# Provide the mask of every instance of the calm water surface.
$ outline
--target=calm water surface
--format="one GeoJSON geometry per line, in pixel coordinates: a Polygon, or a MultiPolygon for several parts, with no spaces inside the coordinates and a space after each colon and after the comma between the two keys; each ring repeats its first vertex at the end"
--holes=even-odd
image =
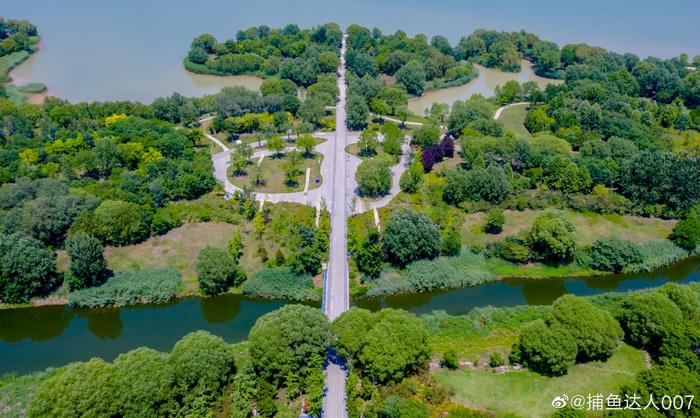
{"type": "MultiPolygon", "coordinates": [[[[169,350],[183,335],[196,330],[207,330],[231,342],[244,341],[257,318],[284,305],[281,301],[252,300],[239,295],[223,295],[206,299],[186,299],[172,304],[114,309],[80,310],[56,306],[0,310],[0,375],[9,372],[23,373],[96,357],[112,360],[119,354],[144,345],[159,350],[169,350]]],[[[405,309],[418,314],[443,309],[451,314],[462,314],[478,306],[504,306],[548,304],[563,294],[592,295],[612,291],[625,291],[657,286],[670,281],[680,283],[700,281],[700,259],[694,258],[654,273],[628,276],[613,276],[583,279],[511,279],[479,286],[440,292],[396,296],[356,301],[355,305],[373,310],[389,307],[405,309]]]]}
{"type": "Polygon", "coordinates": [[[618,51],[669,57],[685,52],[692,56],[700,53],[696,30],[700,25],[700,0],[668,0],[660,8],[658,0],[592,0],[584,2],[566,2],[547,0],[485,2],[481,1],[436,0],[429,2],[414,0],[371,1],[367,0],[256,1],[244,0],[147,0],[96,1],[92,0],[0,0],[0,14],[7,17],[26,18],[36,23],[43,38],[43,50],[12,74],[19,80],[45,82],[51,94],[72,101],[130,99],[147,102],[176,91],[186,95],[199,95],[215,92],[224,85],[258,85],[250,80],[233,78],[220,79],[190,75],[183,69],[182,60],[193,37],[203,32],[211,33],[221,40],[234,36],[237,30],[260,24],[276,27],[292,22],[307,27],[334,20],[344,27],[351,23],[357,23],[391,32],[401,28],[411,35],[418,33],[446,35],[453,43],[476,28],[491,28],[501,30],[528,30],[559,43],[586,42],[618,51]]]}
{"type": "Polygon", "coordinates": [[[564,81],[540,77],[535,74],[530,62],[523,60],[521,62],[522,71],[516,73],[504,72],[496,69],[492,69],[477,65],[479,72],[479,76],[465,85],[437,90],[429,92],[419,97],[409,100],[408,107],[411,112],[418,115],[424,115],[425,110],[430,108],[433,103],[446,103],[451,106],[456,100],[465,100],[477,93],[487,97],[492,96],[496,87],[504,85],[507,81],[516,80],[520,83],[531,81],[535,81],[542,90],[548,84],[559,84],[564,81]]]}

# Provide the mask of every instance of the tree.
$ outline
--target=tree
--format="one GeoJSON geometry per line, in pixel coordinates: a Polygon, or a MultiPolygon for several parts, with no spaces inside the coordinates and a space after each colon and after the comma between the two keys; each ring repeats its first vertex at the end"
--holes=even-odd
{"type": "MultiPolygon", "coordinates": [[[[662,406],[659,401],[665,397],[676,397],[669,394],[686,394],[697,393],[700,383],[700,379],[696,370],[692,370],[677,360],[672,360],[653,365],[650,369],[640,371],[635,378],[635,382],[624,386],[622,390],[622,397],[636,395],[643,399],[649,400],[652,396],[660,409],[662,406]]],[[[667,412],[673,411],[671,415],[675,417],[695,417],[700,415],[700,408],[697,403],[684,402],[683,408],[667,410],[667,412]]]]}
{"type": "Polygon", "coordinates": [[[423,125],[415,130],[414,137],[412,142],[419,145],[425,149],[425,148],[437,145],[440,139],[440,128],[436,125],[423,125]]]}
{"type": "Polygon", "coordinates": [[[96,238],[82,232],[78,232],[69,236],[65,243],[66,249],[70,258],[70,266],[68,278],[69,288],[73,290],[100,285],[106,281],[111,272],[104,257],[104,248],[101,242],[96,238]]]}
{"type": "Polygon", "coordinates": [[[439,126],[445,123],[446,118],[449,113],[449,105],[446,103],[439,103],[435,102],[431,105],[430,109],[425,109],[426,116],[430,119],[432,123],[439,126]]]}
{"type": "Polygon", "coordinates": [[[423,402],[417,399],[404,397],[399,395],[391,395],[382,402],[379,408],[379,412],[378,416],[390,418],[428,418],[429,416],[428,406],[423,402]]]}
{"type": "Polygon", "coordinates": [[[377,133],[375,129],[367,128],[362,131],[358,143],[360,150],[359,154],[363,156],[370,156],[376,154],[376,150],[378,143],[377,133]]]}
{"type": "Polygon", "coordinates": [[[540,373],[551,376],[558,376],[566,374],[568,368],[574,365],[578,350],[577,342],[568,330],[558,324],[548,327],[543,320],[537,320],[523,326],[517,343],[510,357],[523,362],[529,368],[540,373]]]}
{"type": "Polygon", "coordinates": [[[169,356],[168,361],[174,377],[175,394],[183,398],[181,402],[185,406],[193,404],[195,400],[200,401],[201,393],[213,392],[217,393],[234,378],[236,369],[235,362],[235,353],[232,346],[226,343],[221,337],[215,336],[205,331],[198,331],[188,334],[175,344],[169,356]]]}
{"type": "Polygon", "coordinates": [[[358,357],[365,345],[367,334],[374,325],[376,321],[375,315],[370,311],[352,306],[348,311],[344,312],[334,320],[331,327],[333,332],[337,337],[333,344],[337,353],[347,359],[349,364],[357,367],[358,357]]]}
{"type": "Polygon", "coordinates": [[[673,231],[669,238],[672,241],[677,245],[688,250],[694,250],[700,243],[700,218],[693,210],[691,213],[674,225],[673,231]]]}
{"type": "Polygon", "coordinates": [[[423,93],[426,76],[425,68],[421,62],[417,60],[412,60],[399,69],[394,75],[397,82],[403,84],[406,88],[407,92],[414,95],[419,96],[423,93]]]}
{"type": "Polygon", "coordinates": [[[530,110],[527,114],[525,119],[524,124],[530,133],[545,132],[549,132],[552,126],[556,121],[548,115],[544,106],[539,106],[530,110]]]}
{"type": "Polygon", "coordinates": [[[207,245],[199,251],[195,265],[196,267],[200,288],[205,295],[215,295],[223,292],[227,290],[229,286],[235,286],[240,284],[245,277],[245,273],[237,264],[233,256],[226,251],[219,248],[207,245]]]}
{"type": "Polygon", "coordinates": [[[376,314],[375,325],[366,333],[365,344],[359,356],[359,360],[364,372],[373,379],[381,383],[397,382],[416,371],[427,360],[430,353],[428,347],[428,332],[425,325],[419,318],[405,311],[390,309],[385,309],[376,314]]]}
{"type": "Polygon", "coordinates": [[[116,200],[105,200],[94,210],[94,223],[91,227],[90,222],[85,225],[86,229],[82,229],[80,225],[80,217],[76,223],[77,231],[81,230],[98,238],[105,243],[116,245],[127,245],[142,241],[150,235],[150,231],[151,217],[149,212],[141,209],[138,205],[128,202],[116,200]]]}
{"type": "Polygon", "coordinates": [[[562,212],[554,211],[547,211],[537,216],[529,233],[528,238],[530,246],[535,253],[545,260],[556,262],[571,259],[575,246],[575,228],[573,224],[563,216],[562,212]]]}
{"type": "Polygon", "coordinates": [[[324,356],[331,339],[330,325],[326,316],[318,309],[302,305],[289,305],[262,316],[256,322],[249,334],[249,346],[250,360],[257,374],[262,378],[279,385],[284,377],[291,373],[302,369],[307,365],[313,356],[324,356]]]}
{"type": "Polygon", "coordinates": [[[366,239],[362,243],[355,251],[353,257],[359,271],[372,278],[378,277],[382,270],[383,256],[384,256],[381,242],[380,242],[378,230],[373,229],[369,231],[366,239]]]}
{"type": "Polygon", "coordinates": [[[411,163],[407,170],[402,173],[399,184],[402,191],[406,193],[415,193],[419,188],[423,178],[424,172],[424,168],[422,162],[422,153],[419,147],[412,158],[411,163]]]}
{"type": "Polygon", "coordinates": [[[237,263],[240,259],[243,254],[244,245],[242,233],[237,228],[232,237],[229,241],[228,246],[228,253],[237,263]]]}
{"type": "Polygon", "coordinates": [[[404,141],[404,134],[400,130],[394,123],[390,122],[385,122],[381,129],[384,138],[381,145],[383,150],[387,153],[393,155],[400,155],[402,151],[402,145],[404,141]]]}
{"type": "Polygon", "coordinates": [[[578,345],[577,361],[582,362],[594,360],[605,360],[612,355],[623,335],[622,329],[610,313],[598,308],[586,299],[566,294],[555,301],[550,318],[547,322],[560,324],[571,333],[578,345]]]}
{"type": "Polygon", "coordinates": [[[373,158],[362,162],[358,167],[355,176],[360,194],[364,196],[375,196],[387,194],[390,191],[392,179],[391,172],[387,161],[381,158],[373,158]]]}
{"type": "Polygon", "coordinates": [[[625,333],[625,340],[634,346],[644,348],[655,352],[661,344],[664,334],[675,328],[682,326],[683,320],[681,311],[668,297],[658,292],[634,293],[623,300],[618,319],[625,333]]]}
{"type": "Polygon", "coordinates": [[[444,198],[448,203],[458,204],[466,200],[478,201],[483,200],[493,204],[498,204],[502,202],[509,196],[512,191],[512,187],[505,175],[504,170],[499,166],[491,165],[486,169],[477,167],[467,171],[459,168],[448,171],[446,177],[446,186],[444,190],[444,198]]]}
{"type": "Polygon", "coordinates": [[[275,154],[276,157],[280,157],[285,147],[284,143],[282,138],[278,136],[272,136],[267,139],[266,148],[275,154]]]}
{"type": "Polygon", "coordinates": [[[357,130],[364,129],[367,125],[367,121],[369,114],[369,109],[367,104],[361,96],[357,95],[352,95],[348,97],[346,105],[347,112],[346,119],[347,128],[351,130],[357,130]]]}
{"type": "Polygon", "coordinates": [[[20,233],[10,235],[0,234],[0,300],[4,303],[27,303],[32,297],[46,295],[60,284],[59,279],[55,272],[56,266],[56,255],[37,240],[20,233]]]}
{"type": "Polygon", "coordinates": [[[383,239],[383,243],[388,259],[396,265],[404,266],[412,261],[420,259],[432,259],[438,255],[440,248],[440,233],[434,222],[424,214],[412,211],[408,209],[404,209],[393,212],[386,225],[383,239]]]}
{"type": "Polygon", "coordinates": [[[313,156],[313,149],[315,146],[315,139],[310,135],[302,135],[297,138],[296,143],[297,148],[302,148],[304,151],[304,156],[308,158],[309,157],[313,156]]]}
{"type": "Polygon", "coordinates": [[[302,161],[302,155],[297,151],[290,151],[287,155],[287,161],[283,164],[283,168],[285,175],[285,182],[289,185],[297,185],[297,178],[300,174],[299,167],[302,161]]]}
{"type": "Polygon", "coordinates": [[[520,84],[517,80],[509,80],[502,86],[497,86],[495,90],[496,99],[500,104],[504,104],[513,103],[522,99],[523,94],[523,90],[520,84]]]}
{"type": "Polygon", "coordinates": [[[603,271],[610,271],[616,273],[622,272],[626,267],[639,264],[643,261],[643,257],[638,245],[632,242],[614,237],[606,237],[596,240],[591,249],[592,266],[597,269],[603,271]]]}
{"type": "Polygon", "coordinates": [[[245,170],[249,162],[242,154],[238,152],[231,153],[231,158],[230,163],[233,168],[233,175],[241,175],[245,174],[245,170]]]}
{"type": "Polygon", "coordinates": [[[492,209],[487,213],[486,222],[484,226],[484,230],[489,233],[493,234],[497,234],[501,232],[504,224],[505,224],[505,217],[504,213],[502,209],[492,209]]]}
{"type": "Polygon", "coordinates": [[[117,390],[110,395],[111,402],[116,406],[122,416],[161,416],[174,414],[175,404],[173,390],[174,377],[168,361],[168,355],[145,347],[141,347],[118,356],[113,363],[112,383],[117,390]]]}

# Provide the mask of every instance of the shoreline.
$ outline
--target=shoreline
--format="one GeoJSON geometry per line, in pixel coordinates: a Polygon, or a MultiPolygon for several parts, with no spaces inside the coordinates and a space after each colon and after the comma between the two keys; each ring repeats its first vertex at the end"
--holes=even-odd
{"type": "Polygon", "coordinates": [[[29,53],[21,60],[13,65],[7,72],[8,81],[6,84],[14,87],[24,98],[26,103],[35,104],[42,104],[47,97],[52,96],[47,86],[41,82],[26,80],[20,77],[15,74],[18,68],[34,57],[40,52],[44,50],[43,39],[40,39],[35,50],[33,52],[29,53]],[[22,92],[22,88],[28,86],[38,87],[40,84],[43,88],[41,91],[28,93],[22,92]]]}
{"type": "MultiPolygon", "coordinates": [[[[368,296],[364,293],[359,296],[351,297],[351,301],[368,301],[379,300],[389,297],[401,297],[413,295],[417,296],[466,289],[511,280],[530,280],[535,281],[558,280],[567,280],[571,279],[580,280],[617,277],[623,280],[632,279],[636,276],[644,274],[650,274],[661,271],[667,268],[689,262],[696,258],[700,263],[700,253],[692,253],[688,256],[668,264],[662,265],[650,271],[641,271],[630,273],[599,272],[594,274],[574,273],[563,276],[544,276],[540,275],[526,276],[496,276],[492,279],[485,280],[476,284],[459,287],[450,287],[418,292],[405,292],[368,296]]],[[[88,310],[132,308],[143,306],[149,306],[166,305],[180,302],[187,299],[210,299],[224,295],[239,295],[246,299],[256,301],[279,301],[287,303],[295,303],[312,304],[319,301],[310,299],[302,301],[286,298],[279,298],[249,295],[244,294],[240,286],[215,296],[207,296],[191,292],[185,292],[177,294],[169,301],[162,303],[149,303],[91,308],[71,307],[65,295],[50,295],[44,298],[33,300],[27,303],[19,304],[0,304],[0,311],[5,310],[33,308],[40,308],[46,306],[65,306],[73,309],[88,310]]],[[[613,290],[604,292],[606,293],[617,291],[613,290]]]]}

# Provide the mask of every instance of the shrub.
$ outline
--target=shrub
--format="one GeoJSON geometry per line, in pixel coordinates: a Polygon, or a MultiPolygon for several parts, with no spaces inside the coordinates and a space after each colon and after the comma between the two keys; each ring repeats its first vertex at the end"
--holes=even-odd
{"type": "Polygon", "coordinates": [[[486,169],[477,167],[467,171],[458,168],[448,171],[446,177],[446,185],[443,198],[449,203],[458,204],[466,200],[478,201],[482,200],[494,204],[498,204],[504,201],[512,192],[512,187],[507,179],[503,170],[500,166],[491,165],[486,169]]]}
{"type": "Polygon", "coordinates": [[[265,298],[271,298],[290,299],[299,301],[306,300],[314,300],[318,299],[318,294],[314,292],[312,280],[310,275],[297,275],[288,267],[278,267],[259,270],[252,274],[250,278],[243,283],[243,290],[244,294],[256,297],[265,298]]]}
{"type": "Polygon", "coordinates": [[[490,361],[489,363],[490,367],[499,367],[504,365],[505,364],[505,360],[502,354],[498,352],[497,352],[490,354],[490,361]]]}
{"type": "Polygon", "coordinates": [[[420,145],[423,148],[427,148],[432,146],[437,145],[440,139],[440,128],[435,125],[423,125],[415,130],[412,143],[420,145]]]}
{"type": "Polygon", "coordinates": [[[448,227],[447,230],[442,239],[442,243],[441,254],[447,256],[457,256],[461,251],[461,239],[460,234],[458,229],[454,227],[448,227]]]}
{"type": "Polygon", "coordinates": [[[444,352],[440,362],[441,366],[452,370],[456,370],[459,366],[459,361],[457,355],[455,351],[451,349],[444,352]]]}
{"type": "Polygon", "coordinates": [[[608,237],[597,239],[591,248],[592,267],[598,270],[607,271],[618,273],[622,272],[626,267],[640,263],[643,261],[641,252],[636,244],[632,242],[614,237],[608,237]]]}
{"type": "Polygon", "coordinates": [[[384,400],[379,408],[379,416],[384,417],[420,418],[427,418],[430,416],[427,404],[415,398],[407,398],[397,395],[391,395],[384,400]]]}
{"type": "Polygon", "coordinates": [[[530,258],[530,251],[528,247],[517,241],[512,239],[508,239],[498,247],[498,256],[504,260],[516,263],[526,263],[530,258]]]}
{"type": "Polygon", "coordinates": [[[505,216],[503,210],[499,209],[492,209],[487,213],[486,222],[484,226],[484,230],[489,233],[493,234],[497,234],[501,232],[503,227],[505,223],[505,216]]]}
{"type": "Polygon", "coordinates": [[[179,271],[167,268],[147,268],[135,272],[127,271],[118,272],[103,285],[71,292],[68,296],[69,303],[74,306],[90,308],[113,306],[123,306],[141,303],[163,303],[172,299],[176,294],[177,288],[181,280],[179,271]]]}
{"type": "Polygon", "coordinates": [[[700,217],[693,212],[691,215],[680,221],[674,226],[672,233],[669,238],[673,242],[680,247],[690,250],[694,250],[700,243],[700,217]]]}
{"type": "Polygon", "coordinates": [[[225,250],[207,245],[200,250],[195,264],[200,288],[205,295],[215,295],[224,292],[231,286],[238,286],[245,278],[245,273],[237,264],[234,258],[225,250]]]}
{"type": "Polygon", "coordinates": [[[182,219],[178,209],[167,205],[166,207],[157,209],[153,217],[151,228],[154,235],[162,235],[173,229],[182,225],[182,219]]]}

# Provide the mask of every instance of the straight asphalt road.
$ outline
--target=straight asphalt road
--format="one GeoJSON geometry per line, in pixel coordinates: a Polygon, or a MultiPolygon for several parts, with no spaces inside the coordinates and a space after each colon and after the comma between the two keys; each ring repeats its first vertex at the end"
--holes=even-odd
{"type": "MultiPolygon", "coordinates": [[[[331,181],[332,186],[330,252],[326,279],[324,287],[324,312],[331,321],[337,317],[349,308],[347,249],[347,231],[348,191],[347,184],[346,155],[344,151],[347,141],[345,102],[346,102],[345,65],[346,35],[344,35],[341,48],[341,62],[338,72],[339,99],[336,105],[336,136],[333,146],[333,153],[334,163],[331,181]]],[[[329,356],[329,362],[326,368],[326,392],[323,408],[323,416],[330,418],[347,418],[345,398],[345,386],[346,374],[345,370],[333,356],[329,356]]]]}

